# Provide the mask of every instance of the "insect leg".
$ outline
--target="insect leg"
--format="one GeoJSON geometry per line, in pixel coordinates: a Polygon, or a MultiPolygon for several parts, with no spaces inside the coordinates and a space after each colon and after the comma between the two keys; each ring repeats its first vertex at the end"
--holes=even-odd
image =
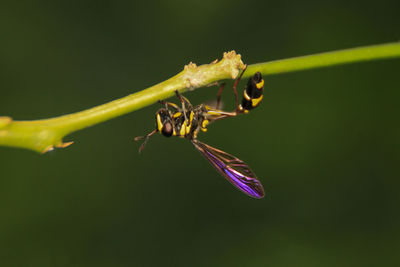
{"type": "Polygon", "coordinates": [[[237,113],[241,111],[240,106],[239,108],[238,97],[237,89],[236,88],[241,78],[247,67],[247,65],[245,65],[245,67],[242,72],[236,80],[232,88],[235,96],[235,101],[236,111],[237,113]]]}
{"type": "Polygon", "coordinates": [[[219,88],[217,95],[217,100],[216,109],[219,109],[219,107],[221,99],[221,95],[223,91],[226,84],[224,83],[222,83],[219,88]]]}
{"type": "Polygon", "coordinates": [[[165,107],[168,111],[168,107],[170,107],[178,111],[181,109],[174,103],[168,102],[161,100],[158,101],[158,102],[163,105],[165,105],[165,107]]]}
{"type": "Polygon", "coordinates": [[[186,115],[186,111],[185,102],[189,104],[190,105],[191,105],[188,99],[184,97],[176,90],[175,92],[177,96],[181,103],[182,107],[182,109],[184,117],[186,124],[187,125],[189,125],[189,122],[186,115]]]}

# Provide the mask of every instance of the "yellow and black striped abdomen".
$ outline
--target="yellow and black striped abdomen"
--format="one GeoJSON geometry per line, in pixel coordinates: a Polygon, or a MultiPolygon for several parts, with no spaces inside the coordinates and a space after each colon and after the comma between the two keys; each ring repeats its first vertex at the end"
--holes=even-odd
{"type": "Polygon", "coordinates": [[[253,77],[249,79],[248,83],[243,92],[243,97],[241,106],[244,111],[248,111],[258,106],[261,101],[263,98],[263,96],[264,80],[263,80],[260,72],[256,72],[253,77]]]}

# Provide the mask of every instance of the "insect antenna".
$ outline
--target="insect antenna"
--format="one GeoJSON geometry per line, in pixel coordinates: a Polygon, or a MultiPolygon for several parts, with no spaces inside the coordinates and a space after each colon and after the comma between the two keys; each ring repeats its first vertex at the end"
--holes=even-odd
{"type": "Polygon", "coordinates": [[[144,139],[144,141],[141,145],[139,149],[139,155],[143,150],[150,137],[154,135],[156,132],[157,134],[157,129],[154,129],[153,131],[148,134],[144,136],[139,136],[134,138],[134,141],[139,141],[144,139]]]}

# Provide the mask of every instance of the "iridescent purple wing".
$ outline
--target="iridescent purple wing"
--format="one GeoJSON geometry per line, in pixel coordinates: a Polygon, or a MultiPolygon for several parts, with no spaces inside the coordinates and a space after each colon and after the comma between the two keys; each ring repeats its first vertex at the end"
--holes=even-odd
{"type": "Polygon", "coordinates": [[[236,187],[246,194],[252,197],[257,198],[264,198],[264,190],[262,185],[255,175],[251,170],[248,165],[241,160],[225,152],[218,149],[214,148],[195,139],[192,142],[196,148],[218,171],[221,174],[230,182],[236,187]]]}

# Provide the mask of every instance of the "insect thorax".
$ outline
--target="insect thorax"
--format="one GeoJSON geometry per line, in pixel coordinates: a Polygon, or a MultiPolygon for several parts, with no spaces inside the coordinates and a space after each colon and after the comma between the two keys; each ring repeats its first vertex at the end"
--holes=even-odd
{"type": "Polygon", "coordinates": [[[202,105],[192,108],[194,107],[188,107],[185,114],[180,110],[172,112],[164,108],[159,109],[156,114],[156,128],[158,132],[167,137],[174,136],[182,137],[186,137],[190,139],[196,138],[197,134],[200,130],[206,131],[206,129],[208,122],[204,115],[204,111],[202,105]]]}

